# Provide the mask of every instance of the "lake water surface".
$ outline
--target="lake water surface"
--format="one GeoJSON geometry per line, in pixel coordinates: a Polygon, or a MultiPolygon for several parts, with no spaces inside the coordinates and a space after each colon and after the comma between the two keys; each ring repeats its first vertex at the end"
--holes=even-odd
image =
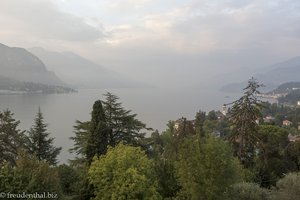
{"type": "Polygon", "coordinates": [[[193,120],[196,112],[200,109],[205,111],[209,111],[213,109],[219,110],[224,103],[228,103],[237,98],[237,95],[228,97],[225,93],[207,90],[186,89],[182,89],[138,88],[134,89],[83,89],[78,91],[78,93],[62,94],[54,94],[8,95],[0,95],[0,110],[9,109],[14,113],[14,118],[21,121],[20,128],[26,130],[30,128],[32,124],[39,107],[40,107],[45,119],[45,121],[48,125],[48,130],[51,134],[51,137],[55,137],[55,145],[64,147],[59,157],[60,162],[65,162],[74,156],[67,152],[69,148],[74,144],[69,138],[73,135],[73,127],[75,120],[85,121],[90,119],[90,114],[94,100],[103,99],[103,95],[107,90],[120,97],[120,100],[125,108],[129,109],[138,114],[137,118],[147,124],[148,126],[161,131],[165,130],[168,120],[175,120],[183,116],[193,120]]]}

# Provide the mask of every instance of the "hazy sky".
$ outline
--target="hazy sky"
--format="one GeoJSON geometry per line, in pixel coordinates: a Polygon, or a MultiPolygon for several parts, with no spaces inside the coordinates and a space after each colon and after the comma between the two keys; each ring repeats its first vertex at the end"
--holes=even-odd
{"type": "Polygon", "coordinates": [[[200,79],[211,77],[219,73],[235,70],[253,69],[281,61],[300,54],[300,0],[295,0],[0,0],[0,42],[10,46],[18,46],[27,48],[39,46],[49,50],[60,51],[72,51],[97,62],[108,68],[119,71],[133,77],[143,80],[163,83],[167,79],[174,77],[175,81],[168,84],[181,83],[195,84],[200,79]]]}

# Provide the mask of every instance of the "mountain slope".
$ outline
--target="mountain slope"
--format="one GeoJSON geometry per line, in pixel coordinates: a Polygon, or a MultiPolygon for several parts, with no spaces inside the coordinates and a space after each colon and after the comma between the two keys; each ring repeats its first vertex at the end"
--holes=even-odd
{"type": "MultiPolygon", "coordinates": [[[[270,66],[266,68],[266,72],[253,74],[255,75],[252,76],[257,79],[260,83],[262,83],[266,86],[263,91],[269,91],[274,89],[281,84],[287,82],[299,82],[300,80],[300,57],[295,57],[290,59],[270,66]]],[[[239,90],[247,85],[244,84],[248,81],[242,81],[244,82],[236,83],[231,83],[224,86],[221,90],[227,92],[238,92],[242,90],[239,90]]]]}
{"type": "Polygon", "coordinates": [[[53,72],[47,70],[43,62],[37,57],[23,48],[11,47],[5,46],[7,45],[0,44],[0,74],[3,76],[14,79],[19,81],[32,82],[53,85],[65,85],[65,83],[58,78],[53,72]]]}
{"type": "Polygon", "coordinates": [[[276,93],[274,94],[289,93],[295,90],[299,90],[300,88],[300,82],[288,82],[284,83],[280,85],[274,90],[269,92],[271,94],[276,93]]]}
{"type": "Polygon", "coordinates": [[[125,77],[118,73],[103,67],[91,61],[71,52],[56,52],[48,51],[38,47],[28,49],[34,54],[41,58],[48,68],[54,71],[65,81],[70,85],[82,88],[113,88],[136,87],[148,87],[148,85],[144,83],[137,81],[129,79],[125,77]]]}
{"type": "Polygon", "coordinates": [[[0,94],[20,94],[39,93],[51,94],[56,93],[64,93],[77,92],[73,89],[61,86],[56,86],[45,84],[38,83],[28,82],[17,81],[17,80],[6,77],[0,75],[0,94]]]}

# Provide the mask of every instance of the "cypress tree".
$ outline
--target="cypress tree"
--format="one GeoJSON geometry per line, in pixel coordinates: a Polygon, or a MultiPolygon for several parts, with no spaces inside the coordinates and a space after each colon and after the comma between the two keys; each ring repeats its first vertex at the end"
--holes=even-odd
{"type": "Polygon", "coordinates": [[[62,148],[60,147],[58,148],[54,146],[53,145],[54,138],[50,138],[48,133],[47,130],[47,125],[44,121],[44,117],[39,107],[39,109],[35,119],[34,120],[34,124],[28,132],[29,133],[30,147],[30,153],[35,154],[39,161],[43,160],[46,161],[51,165],[56,165],[57,163],[57,156],[60,152],[62,148]]]}
{"type": "Polygon", "coordinates": [[[100,100],[99,100],[94,103],[93,107],[92,116],[90,124],[90,129],[87,143],[86,154],[87,159],[89,164],[93,161],[92,160],[95,155],[100,155],[105,154],[107,149],[108,143],[108,138],[109,130],[106,126],[105,114],[100,100]]]}

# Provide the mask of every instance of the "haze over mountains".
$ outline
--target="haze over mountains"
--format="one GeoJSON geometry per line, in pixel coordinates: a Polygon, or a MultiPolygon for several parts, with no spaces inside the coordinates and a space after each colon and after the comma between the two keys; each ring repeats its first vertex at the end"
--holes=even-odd
{"type": "MultiPolygon", "coordinates": [[[[13,82],[13,80],[25,82],[41,83],[42,84],[64,86],[70,86],[78,88],[114,88],[147,87],[150,86],[142,82],[130,79],[114,71],[108,69],[76,54],[71,52],[58,52],[48,51],[39,47],[32,48],[28,51],[22,48],[14,47],[9,47],[0,43],[0,73],[2,80],[5,77],[11,79],[11,81],[4,80],[5,83],[13,82]]],[[[300,81],[300,57],[295,57],[288,60],[263,68],[257,68],[257,71],[251,75],[266,86],[263,90],[263,92],[272,90],[282,83],[296,81],[294,82],[300,81]]],[[[240,92],[246,84],[247,80],[239,82],[226,84],[226,80],[230,80],[231,74],[222,78],[224,87],[220,90],[227,92],[240,92]]],[[[238,76],[238,72],[234,75],[238,76]]]]}
{"type": "Polygon", "coordinates": [[[54,72],[48,71],[46,67],[42,61],[36,56],[26,50],[22,48],[14,47],[9,47],[0,43],[0,72],[1,76],[16,80],[18,81],[39,83],[51,85],[59,85],[63,86],[66,85],[61,79],[56,76],[54,72]]]}
{"type": "Polygon", "coordinates": [[[55,72],[63,80],[67,83],[78,88],[117,88],[140,87],[148,87],[148,85],[139,81],[133,80],[126,77],[116,72],[103,67],[97,64],[74,53],[70,52],[58,52],[48,51],[44,49],[39,47],[29,49],[29,51],[36,55],[46,64],[47,68],[55,72]]]}
{"type": "Polygon", "coordinates": [[[58,86],[68,86],[78,88],[112,88],[145,87],[150,87],[147,84],[127,78],[118,73],[103,67],[72,52],[56,52],[48,51],[38,47],[29,49],[29,51],[23,48],[15,47],[9,47],[0,43],[0,75],[3,83],[6,83],[4,88],[9,88],[9,84],[18,82],[18,86],[22,82],[27,82],[58,86]]]}
{"type": "MultiPolygon", "coordinates": [[[[255,78],[261,83],[263,83],[265,86],[262,91],[265,92],[275,89],[278,86],[286,82],[295,82],[300,81],[300,57],[295,57],[288,60],[263,68],[259,71],[251,75],[255,78]]],[[[230,83],[222,87],[221,90],[227,92],[240,92],[246,84],[248,80],[246,80],[242,82],[230,83]]]]}

